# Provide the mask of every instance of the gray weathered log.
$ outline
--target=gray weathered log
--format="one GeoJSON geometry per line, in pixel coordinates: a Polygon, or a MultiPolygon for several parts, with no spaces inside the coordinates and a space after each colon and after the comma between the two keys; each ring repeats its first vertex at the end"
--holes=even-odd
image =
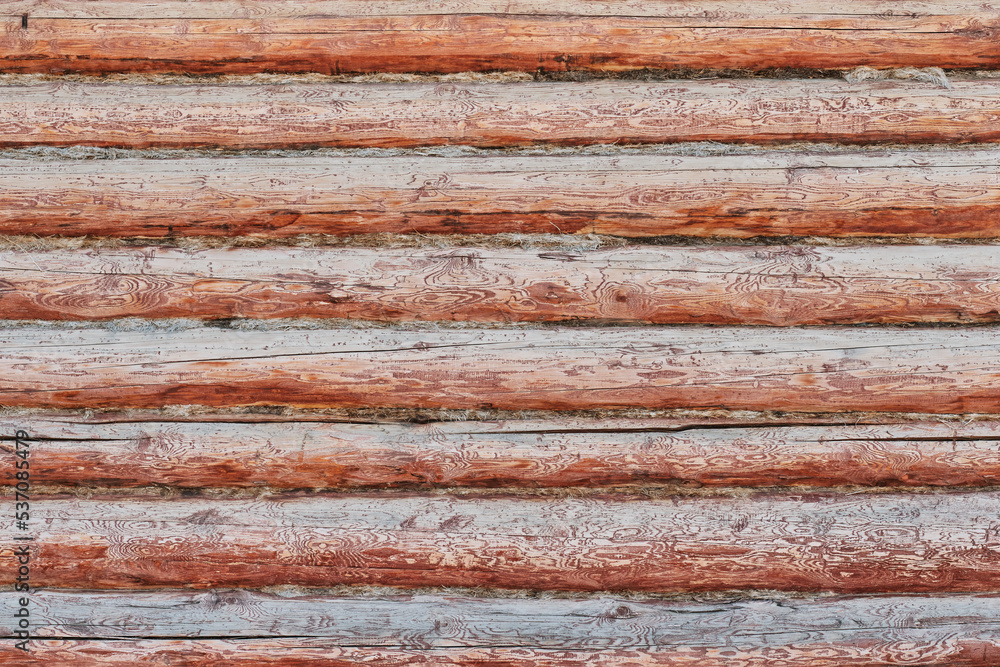
{"type": "Polygon", "coordinates": [[[610,155],[560,155],[448,157],[303,157],[219,159],[203,158],[54,161],[0,159],[0,231],[15,234],[135,237],[248,235],[262,237],[293,237],[299,234],[423,233],[434,234],[517,232],[538,233],[598,233],[637,237],[667,235],[741,237],[795,235],[842,236],[911,236],[993,238],[1000,236],[1000,150],[868,151],[837,153],[794,151],[696,157],[676,155],[630,155],[609,149],[610,155]]]}
{"type": "Polygon", "coordinates": [[[589,320],[673,324],[748,324],[787,325],[852,323],[977,322],[1000,320],[1000,272],[994,247],[931,247],[917,246],[837,248],[780,246],[776,247],[630,248],[591,252],[503,250],[458,248],[444,250],[340,249],[236,249],[193,252],[156,248],[8,253],[0,258],[0,317],[61,320],[130,317],[264,318],[301,317],[355,318],[387,321],[448,320],[496,322],[589,320]]]}
{"type": "Polygon", "coordinates": [[[137,415],[101,415],[91,422],[85,417],[30,415],[0,419],[0,436],[11,439],[18,430],[26,431],[34,444],[30,471],[35,484],[124,487],[148,486],[309,488],[422,486],[455,487],[551,487],[680,483],[717,486],[809,485],[983,486],[1000,484],[1000,421],[952,422],[917,421],[881,424],[835,425],[776,423],[750,417],[687,419],[557,419],[495,422],[381,423],[316,423],[316,416],[297,421],[254,422],[246,416],[214,416],[224,421],[152,421],[137,415]]]}
{"type": "MultiPolygon", "coordinates": [[[[409,649],[514,647],[573,650],[720,648],[737,644],[743,651],[813,645],[869,645],[873,653],[893,644],[912,643],[926,651],[954,640],[993,640],[1000,651],[1000,598],[993,596],[878,596],[815,598],[738,599],[697,602],[606,597],[583,599],[470,598],[459,594],[338,597],[296,592],[278,594],[225,589],[200,592],[180,591],[139,592],[38,590],[31,595],[34,630],[39,637],[106,639],[295,637],[329,639],[344,647],[379,647],[409,649]]],[[[12,637],[16,622],[7,615],[0,617],[0,635],[12,637]]],[[[14,608],[19,594],[5,591],[0,596],[4,608],[14,608]]]]}
{"type": "MultiPolygon", "coordinates": [[[[761,493],[730,496],[662,497],[595,495],[583,497],[377,493],[263,496],[255,499],[94,497],[89,499],[36,497],[32,505],[32,578],[50,588],[121,589],[365,585],[406,586],[477,586],[520,589],[599,591],[699,591],[751,589],[853,593],[994,592],[1000,589],[999,492],[927,493],[761,493]]],[[[13,582],[18,566],[12,541],[0,549],[0,576],[13,582]]]]}
{"type": "Polygon", "coordinates": [[[956,79],[949,90],[923,83],[890,81],[854,83],[829,79],[781,80],[751,79],[649,83],[622,81],[496,84],[298,84],[267,86],[152,85],[55,83],[4,86],[0,94],[0,146],[77,145],[137,147],[186,147],[215,146],[235,149],[330,146],[349,147],[400,147],[452,144],[498,147],[537,144],[585,144],[714,141],[764,143],[794,140],[853,142],[960,143],[1000,140],[1000,82],[988,79],[956,79]]]}
{"type": "Polygon", "coordinates": [[[808,411],[899,411],[941,413],[1000,412],[1000,337],[995,326],[960,329],[920,329],[695,327],[586,329],[578,328],[436,331],[332,329],[232,330],[213,328],[108,330],[26,326],[0,329],[0,404],[37,407],[157,407],[167,405],[285,405],[301,407],[417,407],[525,409],[670,408],[719,408],[808,411]]]}

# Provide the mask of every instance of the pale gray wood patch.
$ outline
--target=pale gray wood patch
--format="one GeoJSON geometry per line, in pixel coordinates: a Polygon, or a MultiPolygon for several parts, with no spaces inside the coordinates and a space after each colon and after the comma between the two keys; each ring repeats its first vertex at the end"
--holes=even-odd
{"type": "MultiPolygon", "coordinates": [[[[420,649],[463,647],[513,647],[585,650],[698,647],[778,648],[797,644],[856,643],[935,645],[959,638],[988,640],[1000,646],[1000,598],[989,596],[899,596],[688,602],[603,597],[594,599],[532,599],[472,598],[453,595],[334,597],[298,593],[287,596],[239,590],[137,592],[40,590],[32,595],[33,617],[40,637],[85,638],[231,638],[268,636],[330,639],[344,646],[420,649]]],[[[7,609],[15,602],[16,593],[3,592],[0,599],[7,609]]],[[[11,636],[11,620],[0,617],[0,633],[11,636]]]]}

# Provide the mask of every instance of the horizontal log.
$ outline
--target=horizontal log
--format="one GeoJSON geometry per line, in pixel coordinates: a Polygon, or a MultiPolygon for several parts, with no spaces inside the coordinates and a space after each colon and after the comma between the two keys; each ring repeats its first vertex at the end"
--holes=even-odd
{"type": "MultiPolygon", "coordinates": [[[[136,421],[91,423],[82,418],[25,416],[0,420],[0,434],[7,439],[22,430],[30,435],[32,481],[40,485],[137,487],[141,486],[315,488],[414,487],[551,487],[666,484],[765,486],[777,485],[980,486],[1000,484],[1000,423],[993,421],[964,423],[918,422],[848,425],[804,425],[713,419],[552,419],[539,421],[443,422],[429,424],[277,422],[273,423],[136,421]]],[[[0,449],[12,450],[11,441],[0,443],[0,449]]]]}
{"type": "Polygon", "coordinates": [[[868,667],[873,664],[927,667],[992,667],[997,661],[996,640],[988,635],[969,636],[954,632],[937,643],[914,638],[900,644],[874,640],[866,644],[810,643],[807,639],[781,646],[743,649],[741,645],[695,649],[652,649],[644,647],[609,650],[580,650],[576,651],[512,648],[437,649],[343,648],[327,640],[294,639],[266,640],[30,640],[31,656],[13,647],[13,642],[0,646],[0,659],[12,667],[78,667],[84,659],[87,666],[107,667],[159,662],[182,667],[207,667],[224,664],[228,667],[289,666],[353,667],[360,663],[377,667],[423,666],[428,664],[458,666],[499,664],[512,667],[631,667],[638,664],[665,667],[771,667],[778,653],[783,667],[868,667]]]}
{"type": "Polygon", "coordinates": [[[137,237],[250,235],[264,237],[291,237],[299,234],[422,233],[594,233],[636,237],[666,235],[743,237],[785,235],[858,236],[920,236],[966,238],[1000,238],[1000,150],[825,153],[802,152],[694,157],[671,155],[633,155],[422,157],[329,157],[212,159],[45,161],[0,159],[0,232],[10,234],[137,237]]]}
{"type": "MultiPolygon", "coordinates": [[[[812,667],[819,665],[958,665],[992,667],[1000,656],[1000,600],[995,597],[878,596],[816,599],[686,602],[621,599],[484,599],[432,596],[343,598],[315,596],[284,597],[244,591],[120,593],[48,591],[32,594],[33,654],[40,664],[81,664],[72,658],[96,665],[114,664],[126,657],[188,665],[289,663],[295,659],[323,665],[370,663],[378,665],[501,663],[506,665],[641,664],[666,665],[763,666],[780,653],[782,665],[812,667]],[[184,637],[213,639],[175,641],[184,637]]],[[[7,609],[17,609],[17,593],[2,593],[7,609]]],[[[15,655],[0,653],[6,664],[20,664],[15,655]]],[[[4,619],[4,635],[13,636],[11,620],[4,619]]]]}
{"type": "MultiPolygon", "coordinates": [[[[100,498],[34,499],[31,508],[31,577],[48,588],[183,588],[364,585],[415,586],[465,586],[550,590],[703,591],[745,589],[855,593],[988,592],[1000,587],[996,518],[1000,512],[1000,493],[984,491],[972,493],[922,494],[763,494],[733,497],[474,497],[388,493],[237,499],[100,498]]],[[[13,582],[18,565],[12,542],[0,548],[0,575],[13,582]]]]}
{"type": "Polygon", "coordinates": [[[274,72],[459,72],[473,70],[564,71],[614,71],[647,68],[734,68],[757,69],[780,67],[847,68],[859,65],[890,67],[998,67],[1000,56],[994,47],[1000,31],[1000,5],[963,2],[869,2],[812,3],[807,7],[770,0],[752,5],[726,0],[693,6],[677,2],[638,3],[574,2],[499,2],[494,0],[436,3],[414,0],[403,2],[297,2],[276,8],[260,2],[164,3],[143,7],[139,3],[121,2],[55,3],[39,0],[32,2],[3,2],[0,11],[7,33],[0,41],[0,65],[5,71],[105,73],[111,71],[229,73],[274,72]]]}
{"type": "Polygon", "coordinates": [[[995,327],[925,330],[724,328],[564,328],[449,331],[445,332],[341,329],[231,330],[214,328],[105,330],[20,326],[0,331],[0,404],[15,406],[86,407],[157,407],[165,405],[287,405],[301,407],[416,407],[526,409],[666,408],[670,407],[808,411],[903,411],[937,413],[1000,412],[1000,341],[995,327]]]}
{"type": "Polygon", "coordinates": [[[526,322],[580,320],[658,323],[801,325],[843,323],[978,322],[1000,320],[1000,267],[991,246],[926,247],[918,246],[838,248],[773,246],[724,248],[637,248],[590,252],[499,250],[464,248],[442,250],[338,249],[231,249],[194,252],[157,248],[9,253],[0,258],[0,317],[63,320],[139,317],[249,318],[320,317],[392,321],[431,321],[526,322]]]}
{"type": "Polygon", "coordinates": [[[913,82],[850,83],[836,80],[774,80],[754,79],[649,83],[621,81],[497,84],[305,84],[272,86],[79,84],[55,83],[5,86],[0,101],[0,146],[79,145],[134,147],[182,147],[215,146],[236,149],[331,146],[354,147],[396,147],[449,144],[501,146],[542,143],[581,144],[704,141],[769,142],[795,140],[854,142],[967,142],[1000,140],[1000,81],[985,79],[955,80],[949,90],[913,82]]]}
{"type": "MultiPolygon", "coordinates": [[[[241,638],[282,637],[335,639],[343,647],[391,647],[407,649],[520,646],[524,648],[604,650],[635,647],[689,649],[721,648],[737,640],[746,648],[780,647],[808,633],[811,642],[882,641],[888,644],[907,640],[937,644],[936,633],[954,631],[957,624],[976,625],[969,638],[1000,629],[1000,598],[993,596],[863,596],[822,598],[727,600],[700,602],[607,597],[567,599],[475,598],[456,595],[393,595],[345,597],[311,594],[276,594],[254,591],[224,589],[205,591],[170,590],[149,592],[38,590],[33,595],[33,625],[38,637],[167,639],[187,637],[241,638]],[[136,609],[143,609],[141,623],[137,624],[136,609]]],[[[0,634],[12,636],[18,621],[7,617],[0,621],[0,634]]],[[[17,592],[0,593],[7,608],[16,607],[17,592]]]]}
{"type": "Polygon", "coordinates": [[[388,16],[442,14],[501,14],[534,16],[597,17],[638,16],[656,18],[688,18],[694,23],[725,19],[728,25],[749,26],[765,20],[771,25],[786,27],[790,16],[805,21],[828,22],[827,27],[845,27],[844,21],[862,21],[867,15],[868,27],[885,26],[888,22],[909,25],[936,17],[941,20],[956,21],[963,17],[987,17],[999,9],[993,1],[973,2],[954,0],[908,0],[904,3],[881,0],[855,0],[831,3],[820,0],[802,0],[793,7],[770,0],[749,4],[733,0],[702,0],[695,8],[682,0],[522,0],[289,0],[279,3],[262,0],[163,0],[154,4],[133,0],[89,0],[85,4],[75,0],[0,0],[0,15],[55,18],[132,19],[157,19],[168,17],[191,19],[258,19],[348,16],[388,16]]]}

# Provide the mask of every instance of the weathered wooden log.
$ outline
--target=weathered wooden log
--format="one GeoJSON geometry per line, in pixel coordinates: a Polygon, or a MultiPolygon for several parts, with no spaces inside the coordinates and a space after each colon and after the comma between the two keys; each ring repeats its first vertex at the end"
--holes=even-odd
{"type": "Polygon", "coordinates": [[[858,65],[881,66],[1000,67],[1000,55],[994,47],[1000,33],[1000,6],[991,3],[947,2],[856,2],[788,4],[773,0],[748,4],[724,0],[693,5],[676,2],[505,2],[490,0],[438,3],[411,0],[404,2],[241,2],[168,2],[144,7],[137,2],[56,3],[40,0],[0,4],[7,34],[0,42],[0,67],[6,71],[103,73],[111,71],[252,72],[458,72],[472,70],[567,71],[613,71],[647,68],[735,68],[756,69],[780,67],[846,68],[858,65]]]}
{"type": "Polygon", "coordinates": [[[706,21],[724,19],[730,25],[748,27],[761,22],[774,27],[788,27],[789,15],[804,21],[815,21],[831,28],[846,27],[846,22],[867,20],[869,29],[894,22],[909,26],[917,22],[935,26],[956,25],[962,20],[971,21],[970,27],[982,27],[982,20],[997,10],[994,2],[961,2],[954,0],[896,3],[883,0],[855,0],[833,3],[814,0],[804,0],[793,7],[769,0],[749,5],[731,0],[704,0],[695,7],[678,0],[617,0],[613,3],[601,0],[290,0],[278,4],[264,0],[200,0],[192,4],[190,0],[163,0],[154,4],[133,0],[89,0],[85,4],[74,0],[0,0],[0,15],[58,18],[129,19],[157,19],[166,16],[187,19],[261,19],[308,17],[428,15],[435,11],[450,15],[475,14],[494,14],[583,17],[632,16],[688,19],[691,25],[704,25],[706,21]]]}
{"type": "Polygon", "coordinates": [[[991,667],[996,661],[995,643],[988,638],[942,640],[941,645],[927,646],[919,643],[910,650],[894,645],[844,645],[822,644],[754,650],[730,647],[700,650],[684,650],[635,648],[606,651],[556,651],[513,648],[477,649],[344,649],[323,640],[177,640],[143,641],[97,640],[93,641],[45,640],[33,641],[33,658],[15,649],[0,647],[0,655],[6,664],[16,667],[44,665],[77,667],[81,662],[98,667],[160,661],[184,667],[208,666],[222,664],[235,667],[289,666],[353,667],[360,662],[377,667],[391,667],[425,665],[431,662],[440,665],[502,665],[516,667],[632,666],[637,664],[676,667],[696,665],[700,667],[769,667],[774,664],[773,652],[779,653],[783,664],[789,667],[840,667],[902,664],[931,667],[943,664],[956,667],[991,667]]]}
{"type": "MultiPolygon", "coordinates": [[[[502,665],[509,667],[632,667],[643,664],[664,667],[772,667],[779,656],[782,667],[869,667],[873,665],[902,665],[921,667],[993,667],[998,659],[995,637],[985,632],[976,634],[970,626],[962,626],[962,633],[929,633],[896,644],[874,639],[864,643],[809,642],[809,637],[783,645],[745,646],[742,636],[739,644],[723,647],[650,649],[643,646],[610,650],[550,650],[515,647],[454,649],[343,648],[328,640],[305,639],[191,640],[31,640],[32,653],[29,657],[9,643],[0,647],[0,659],[12,667],[78,667],[82,664],[95,667],[129,667],[147,662],[182,667],[210,667],[223,664],[229,667],[354,667],[360,663],[377,667],[415,667],[430,664],[451,666],[502,665]]],[[[892,630],[893,637],[903,633],[892,630]]]]}
{"type": "MultiPolygon", "coordinates": [[[[1000,584],[996,519],[1000,511],[1000,493],[984,491],[972,493],[920,494],[762,494],[733,497],[552,497],[417,495],[389,493],[243,499],[89,498],[35,499],[31,506],[31,577],[50,588],[261,587],[275,585],[475,586],[559,590],[701,591],[747,589],[844,592],[995,592],[1000,584]]],[[[0,575],[13,582],[18,566],[11,541],[0,549],[0,575]]]]}
{"type": "MultiPolygon", "coordinates": [[[[125,658],[189,665],[227,664],[296,664],[345,665],[360,662],[382,665],[437,664],[574,665],[773,665],[777,654],[785,666],[900,664],[992,667],[1000,656],[1000,598],[984,596],[895,596],[695,602],[622,599],[479,599],[454,596],[370,597],[277,596],[254,592],[226,590],[203,592],[73,592],[45,590],[32,594],[32,620],[39,638],[30,643],[37,664],[121,664],[125,658]],[[213,637],[185,642],[178,638],[213,637]]],[[[1,593],[7,608],[16,608],[16,593],[1,593]]],[[[27,664],[7,651],[1,654],[5,664],[27,664]]],[[[13,636],[11,619],[3,619],[5,635],[13,636]]]]}
{"type": "Polygon", "coordinates": [[[64,407],[154,407],[177,404],[233,405],[287,405],[301,407],[418,407],[526,409],[667,408],[671,407],[811,411],[881,410],[938,413],[1000,412],[1000,338],[995,327],[926,330],[725,328],[564,328],[448,331],[444,332],[346,329],[236,330],[208,328],[113,331],[84,329],[18,327],[0,330],[0,405],[64,407]]]}
{"type": "Polygon", "coordinates": [[[391,423],[239,422],[236,414],[227,422],[141,421],[134,416],[106,417],[94,424],[81,417],[27,417],[0,419],[0,434],[8,438],[23,429],[32,440],[31,477],[35,484],[52,485],[135,487],[139,486],[315,488],[386,487],[548,487],[665,484],[767,486],[775,485],[980,486],[1000,484],[1000,423],[993,421],[965,423],[915,422],[851,425],[801,425],[717,419],[560,419],[494,422],[442,422],[423,425],[391,423]]]}
{"type": "Polygon", "coordinates": [[[141,317],[249,318],[324,317],[390,321],[447,320],[494,322],[588,320],[657,323],[800,325],[842,323],[979,322],[1000,320],[1000,271],[994,246],[927,247],[923,246],[840,248],[771,246],[724,248],[637,248],[590,252],[501,250],[459,248],[442,250],[334,249],[236,249],[193,252],[156,248],[10,253],[0,258],[0,317],[60,320],[141,317]]]}
{"type": "Polygon", "coordinates": [[[697,157],[671,155],[411,157],[329,157],[212,159],[47,161],[0,160],[0,233],[16,234],[135,237],[248,235],[285,238],[300,234],[419,233],[595,233],[637,237],[664,235],[744,237],[786,235],[1000,238],[1000,150],[828,153],[784,152],[697,157]]]}
{"type": "Polygon", "coordinates": [[[307,84],[270,86],[77,84],[55,83],[5,86],[0,97],[0,146],[73,145],[141,147],[219,146],[234,149],[333,146],[397,147],[448,144],[503,146],[543,143],[580,144],[704,141],[767,142],[794,140],[855,142],[967,142],[1000,140],[1000,81],[985,79],[955,80],[950,90],[914,82],[851,83],[834,80],[771,80],[755,79],[650,83],[619,82],[484,84],[307,84]]]}

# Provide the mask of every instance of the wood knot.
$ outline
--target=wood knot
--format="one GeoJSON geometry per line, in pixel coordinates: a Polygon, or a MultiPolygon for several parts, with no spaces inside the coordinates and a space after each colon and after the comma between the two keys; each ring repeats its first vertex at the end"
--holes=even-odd
{"type": "Polygon", "coordinates": [[[233,590],[226,590],[224,591],[211,591],[204,599],[203,604],[210,610],[214,610],[233,605],[244,606],[252,604],[253,600],[252,596],[245,591],[233,590]]]}
{"type": "Polygon", "coordinates": [[[611,611],[610,617],[614,619],[628,619],[635,618],[639,615],[636,613],[626,605],[620,605],[611,611]]]}

